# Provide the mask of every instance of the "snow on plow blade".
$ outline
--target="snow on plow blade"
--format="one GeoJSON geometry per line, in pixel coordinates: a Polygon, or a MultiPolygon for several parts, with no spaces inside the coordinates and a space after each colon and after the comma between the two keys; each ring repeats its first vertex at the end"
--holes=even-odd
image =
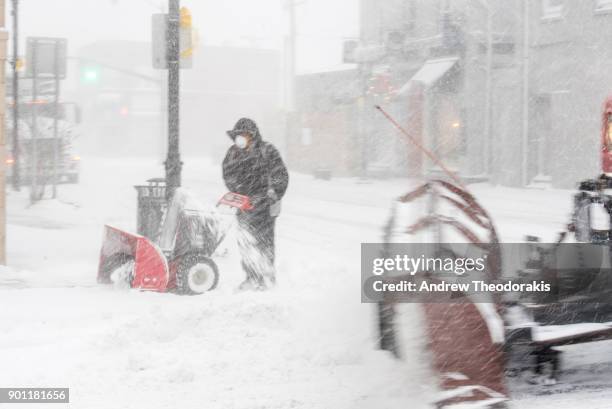
{"type": "Polygon", "coordinates": [[[111,283],[111,275],[118,269],[132,266],[128,276],[130,287],[158,291],[166,291],[169,279],[168,265],[164,256],[160,249],[143,236],[127,232],[105,224],[103,242],[101,252],[97,279],[99,283],[111,283]]]}

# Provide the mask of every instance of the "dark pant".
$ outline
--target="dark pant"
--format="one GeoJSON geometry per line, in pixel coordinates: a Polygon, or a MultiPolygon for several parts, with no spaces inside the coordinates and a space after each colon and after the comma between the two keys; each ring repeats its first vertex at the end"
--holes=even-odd
{"type": "Polygon", "coordinates": [[[274,267],[275,255],[274,233],[276,217],[272,217],[267,210],[252,213],[246,212],[238,214],[238,222],[240,231],[238,233],[238,243],[242,259],[242,266],[247,278],[257,285],[266,285],[266,279],[273,283],[275,282],[275,271],[274,267]]]}

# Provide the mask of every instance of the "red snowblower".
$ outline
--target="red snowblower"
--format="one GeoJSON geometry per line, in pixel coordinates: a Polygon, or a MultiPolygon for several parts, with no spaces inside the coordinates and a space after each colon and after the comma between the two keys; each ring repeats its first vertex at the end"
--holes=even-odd
{"type": "Polygon", "coordinates": [[[183,189],[176,190],[170,203],[167,203],[164,179],[150,179],[148,185],[136,187],[138,194],[138,233],[131,233],[113,226],[105,225],[97,279],[102,284],[125,283],[131,288],[164,292],[169,291],[189,295],[200,294],[215,289],[219,279],[218,267],[211,257],[224,238],[234,219],[232,215],[238,210],[247,211],[253,207],[247,196],[234,193],[227,193],[220,199],[215,208],[207,209],[196,201],[183,189]]]}

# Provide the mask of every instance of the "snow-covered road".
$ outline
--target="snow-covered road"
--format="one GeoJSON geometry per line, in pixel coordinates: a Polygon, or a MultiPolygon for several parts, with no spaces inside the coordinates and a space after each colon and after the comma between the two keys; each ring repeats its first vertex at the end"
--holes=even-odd
{"type": "MultiPolygon", "coordinates": [[[[200,298],[113,289],[94,284],[103,223],[109,223],[133,230],[135,222],[135,193],[133,185],[160,174],[162,167],[151,161],[88,161],[85,157],[81,185],[60,187],[61,199],[29,207],[26,193],[9,195],[9,268],[0,274],[0,386],[70,386],[72,408],[307,408],[404,407],[409,399],[418,407],[429,401],[430,382],[421,382],[427,375],[426,365],[416,359],[402,364],[375,349],[375,329],[371,306],[360,304],[359,277],[359,243],[365,240],[377,240],[390,193],[378,201],[351,203],[364,194],[354,194],[355,182],[325,183],[295,174],[278,227],[278,289],[264,293],[234,293],[235,286],[243,279],[233,240],[227,240],[229,255],[219,261],[222,279],[217,290],[200,298]]],[[[218,169],[201,160],[186,160],[184,183],[205,201],[214,201],[224,191],[218,169]]]]}
{"type": "MultiPolygon", "coordinates": [[[[135,230],[135,184],[162,174],[163,166],[150,159],[107,160],[83,158],[82,184],[60,186],[60,199],[29,206],[26,192],[9,194],[8,253],[10,267],[0,271],[0,386],[71,387],[71,408],[407,408],[427,407],[434,390],[428,371],[416,306],[402,306],[402,344],[405,360],[399,363],[376,349],[376,332],[373,306],[360,303],[359,258],[360,242],[379,242],[391,198],[410,188],[406,180],[377,181],[365,184],[350,179],[318,180],[293,173],[278,227],[278,288],[264,293],[235,293],[234,289],[243,278],[232,237],[227,240],[228,256],[219,260],[221,279],[218,289],[204,296],[190,297],[115,289],[96,285],[95,278],[103,223],[108,223],[135,230]]],[[[521,241],[527,232],[552,239],[565,222],[570,208],[570,192],[496,188],[476,185],[473,190],[493,215],[504,242],[521,241]]],[[[186,158],[183,183],[204,201],[214,202],[224,191],[219,169],[202,159],[186,158]]],[[[547,400],[559,407],[605,407],[601,387],[596,395],[586,389],[547,397],[528,395],[533,391],[518,387],[515,407],[528,408],[547,400]]],[[[588,371],[596,363],[583,360],[584,347],[568,351],[569,370],[588,371]]],[[[599,356],[611,357],[596,367],[606,374],[612,363],[612,344],[594,343],[599,356]]]]}

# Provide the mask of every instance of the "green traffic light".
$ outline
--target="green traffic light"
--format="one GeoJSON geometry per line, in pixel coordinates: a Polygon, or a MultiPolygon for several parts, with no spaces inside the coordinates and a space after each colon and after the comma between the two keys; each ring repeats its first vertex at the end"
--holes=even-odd
{"type": "Polygon", "coordinates": [[[85,82],[92,83],[97,82],[99,78],[99,72],[97,68],[86,68],[83,73],[83,79],[85,82]]]}

